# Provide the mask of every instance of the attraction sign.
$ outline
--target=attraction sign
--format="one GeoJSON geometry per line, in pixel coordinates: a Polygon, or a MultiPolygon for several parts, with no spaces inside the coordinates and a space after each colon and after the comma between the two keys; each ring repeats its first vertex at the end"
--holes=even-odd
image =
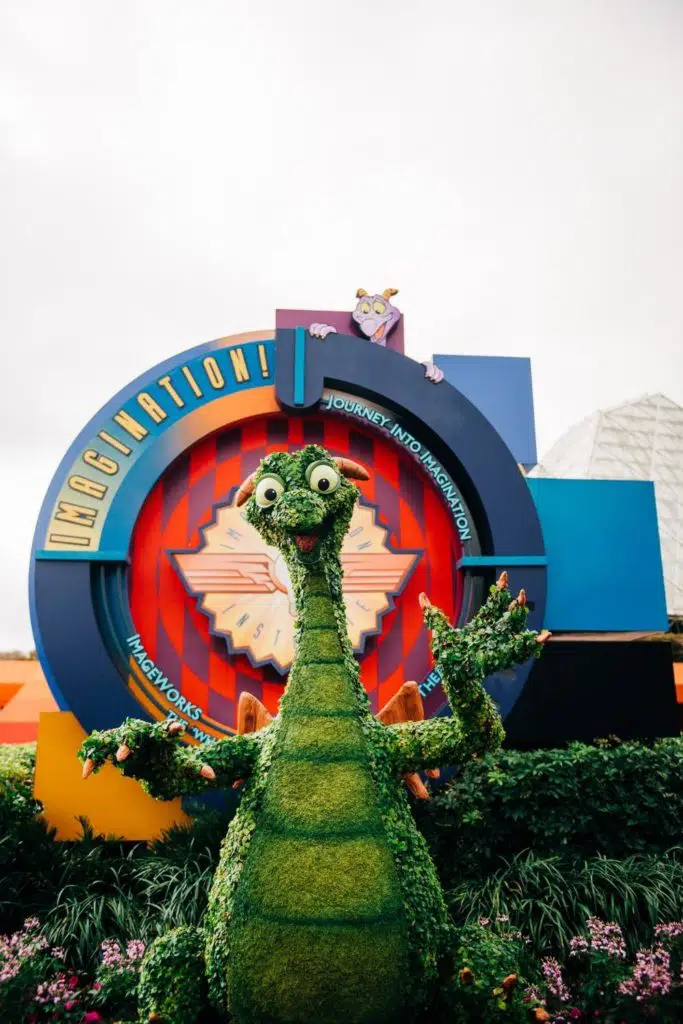
{"type": "Polygon", "coordinates": [[[234,502],[238,487],[266,454],[318,442],[334,455],[350,457],[371,469],[343,550],[344,592],[351,638],[361,663],[362,678],[376,711],[408,680],[418,680],[428,715],[444,707],[438,674],[432,671],[417,596],[424,589],[455,621],[464,624],[480,604],[486,584],[496,570],[519,571],[533,606],[531,628],[541,626],[545,594],[545,557],[535,508],[513,457],[488,421],[429,363],[420,366],[391,347],[386,338],[398,322],[390,293],[359,294],[355,315],[297,311],[298,324],[287,327],[288,311],[277,313],[277,329],[225,337],[178,355],[145,373],[115,397],[89,423],[66,454],[45,497],[35,535],[30,584],[33,625],[42,666],[61,709],[73,711],[84,730],[112,727],[128,716],[152,719],[177,718],[187,723],[189,742],[209,742],[235,731],[238,696],[250,691],[275,714],[293,653],[293,613],[290,582],[279,552],[267,547],[234,502]]]}

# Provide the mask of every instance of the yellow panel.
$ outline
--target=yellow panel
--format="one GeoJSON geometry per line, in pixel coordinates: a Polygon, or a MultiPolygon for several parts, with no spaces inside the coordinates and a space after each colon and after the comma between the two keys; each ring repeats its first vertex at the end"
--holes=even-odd
{"type": "Polygon", "coordinates": [[[86,734],[71,712],[43,712],[39,720],[34,793],[42,803],[46,820],[57,829],[57,838],[63,840],[77,839],[81,832],[77,817],[82,816],[88,818],[96,833],[115,836],[131,840],[152,840],[174,824],[188,824],[191,819],[182,811],[180,799],[172,801],[158,801],[145,794],[137,781],[123,777],[112,765],[106,765],[95,775],[86,780],[81,779],[82,765],[75,755],[86,734]]]}

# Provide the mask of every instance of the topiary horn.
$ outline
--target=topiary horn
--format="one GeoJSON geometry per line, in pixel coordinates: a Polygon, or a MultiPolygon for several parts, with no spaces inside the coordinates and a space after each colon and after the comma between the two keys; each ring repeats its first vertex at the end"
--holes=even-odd
{"type": "Polygon", "coordinates": [[[333,460],[344,477],[351,479],[366,480],[370,478],[369,472],[360,464],[352,460],[341,457],[335,457],[333,460]]]}

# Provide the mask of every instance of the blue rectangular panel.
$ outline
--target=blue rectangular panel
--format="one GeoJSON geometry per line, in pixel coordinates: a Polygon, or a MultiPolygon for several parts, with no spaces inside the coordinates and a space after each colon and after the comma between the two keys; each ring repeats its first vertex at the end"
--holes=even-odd
{"type": "Polygon", "coordinates": [[[659,631],[668,628],[662,565],[653,483],[644,481],[571,480],[540,478],[526,478],[539,513],[548,559],[545,626],[553,631],[659,631]]]}
{"type": "Polygon", "coordinates": [[[452,355],[434,355],[434,361],[444,372],[446,379],[482,412],[504,440],[517,462],[527,468],[534,466],[537,461],[531,366],[529,358],[452,355]]]}

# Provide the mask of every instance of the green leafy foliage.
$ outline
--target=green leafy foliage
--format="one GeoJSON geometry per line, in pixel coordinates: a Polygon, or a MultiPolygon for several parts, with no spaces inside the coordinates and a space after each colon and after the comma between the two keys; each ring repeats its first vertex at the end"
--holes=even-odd
{"type": "MultiPolygon", "coordinates": [[[[400,774],[496,750],[504,737],[500,717],[481,683],[485,676],[540,653],[537,635],[525,629],[526,601],[512,601],[503,581],[491,589],[489,600],[466,629],[454,629],[440,610],[427,606],[424,617],[433,634],[433,652],[455,715],[447,721],[414,723],[402,730],[381,725],[372,715],[348,635],[339,554],[359,493],[345,476],[364,472],[347,461],[338,466],[324,449],[311,445],[299,452],[268,455],[254,477],[245,515],[267,542],[278,546],[287,563],[296,602],[296,656],[276,721],[255,735],[233,737],[198,751],[179,744],[176,724],[126,721],[119,728],[89,735],[79,751],[87,775],[109,761],[142,783],[147,793],[163,800],[246,779],[240,806],[224,840],[201,928],[182,925],[154,940],[142,965],[140,989],[143,1006],[170,1024],[194,1024],[203,991],[197,968],[205,958],[209,995],[215,1007],[244,1024],[315,1021],[319,1024],[393,1024],[411,1019],[433,992],[453,933],[437,873],[412,817],[400,774]],[[178,988],[178,962],[184,957],[190,964],[186,993],[178,988]],[[306,740],[296,729],[306,719],[306,740]]],[[[57,936],[78,931],[74,910],[85,903],[90,928],[121,934],[125,920],[141,935],[145,902],[132,905],[118,897],[128,865],[124,862],[83,890],[62,886],[47,924],[57,936]]]]}
{"type": "Polygon", "coordinates": [[[507,860],[527,849],[540,856],[568,853],[618,858],[641,852],[664,851],[680,842],[683,813],[683,742],[678,738],[663,740],[651,746],[636,743],[589,745],[574,744],[565,749],[539,750],[530,752],[500,751],[469,762],[432,802],[423,814],[423,825],[450,886],[466,875],[476,877],[496,869],[502,857],[507,860]]]}
{"type": "Polygon", "coordinates": [[[675,849],[660,855],[635,855],[624,860],[600,857],[586,859],[555,856],[542,857],[530,852],[521,854],[489,875],[462,881],[447,892],[449,904],[456,922],[471,923],[483,918],[494,920],[501,916],[511,919],[529,940],[531,949],[539,955],[547,953],[566,955],[571,938],[578,932],[587,917],[594,916],[617,922],[623,929],[632,950],[648,940],[657,921],[679,920],[683,915],[683,850],[675,849]]]}
{"type": "Polygon", "coordinates": [[[178,1021],[184,1024],[196,1024],[207,1004],[207,987],[203,954],[203,937],[200,930],[186,926],[172,929],[155,942],[142,963],[138,993],[138,1003],[141,1019],[154,1019],[153,1014],[163,1021],[178,1021]]]}

